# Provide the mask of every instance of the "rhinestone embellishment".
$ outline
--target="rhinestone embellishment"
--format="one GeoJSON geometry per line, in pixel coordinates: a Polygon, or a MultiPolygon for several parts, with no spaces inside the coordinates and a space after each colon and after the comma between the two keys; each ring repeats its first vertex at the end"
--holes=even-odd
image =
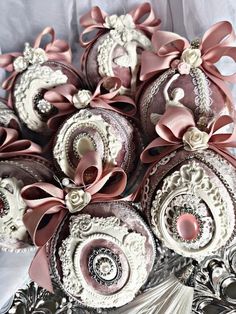
{"type": "Polygon", "coordinates": [[[122,273],[122,269],[120,261],[118,255],[115,254],[110,250],[106,248],[95,248],[89,258],[88,265],[89,271],[91,275],[99,284],[109,286],[114,284],[118,282],[118,281],[121,277],[122,273]]]}
{"type": "Polygon", "coordinates": [[[0,218],[1,218],[8,214],[10,207],[9,209],[9,205],[6,198],[4,194],[0,192],[0,218]]]}

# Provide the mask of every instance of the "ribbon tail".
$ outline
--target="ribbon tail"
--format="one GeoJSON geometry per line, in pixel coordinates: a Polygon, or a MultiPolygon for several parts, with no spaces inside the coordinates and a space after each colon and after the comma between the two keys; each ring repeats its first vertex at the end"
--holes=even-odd
{"type": "Polygon", "coordinates": [[[2,84],[2,88],[6,90],[10,90],[13,86],[15,82],[16,78],[18,74],[18,73],[14,71],[2,84]]]}
{"type": "Polygon", "coordinates": [[[44,247],[39,248],[32,262],[29,270],[29,274],[30,278],[34,281],[41,287],[47,290],[52,293],[54,293],[54,292],[50,275],[49,266],[49,264],[46,251],[46,246],[42,246],[44,247]]]}
{"type": "Polygon", "coordinates": [[[140,81],[144,81],[151,78],[161,71],[162,71],[169,68],[171,62],[176,56],[171,55],[167,56],[164,58],[160,57],[156,54],[150,51],[145,51],[142,53],[141,60],[141,64],[140,81]]]}

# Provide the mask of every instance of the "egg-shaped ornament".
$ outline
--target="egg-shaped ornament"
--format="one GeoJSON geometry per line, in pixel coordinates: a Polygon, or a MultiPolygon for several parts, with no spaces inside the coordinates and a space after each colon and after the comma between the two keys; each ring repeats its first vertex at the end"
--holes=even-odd
{"type": "Polygon", "coordinates": [[[145,214],[148,218],[153,231],[163,244],[177,253],[186,257],[190,257],[199,261],[223,248],[235,234],[235,195],[236,173],[235,169],[236,163],[235,159],[226,149],[235,145],[235,130],[231,133],[221,133],[221,128],[232,124],[233,120],[230,116],[224,115],[219,117],[211,123],[205,131],[199,129],[195,123],[194,115],[187,107],[168,107],[164,115],[160,119],[156,126],[156,131],[159,137],[151,142],[144,151],[141,157],[144,162],[154,162],[145,179],[142,190],[142,207],[145,214]]]}
{"type": "Polygon", "coordinates": [[[30,250],[33,246],[32,241],[23,222],[23,217],[26,210],[27,206],[21,196],[21,189],[26,185],[42,181],[53,182],[53,173],[51,169],[51,165],[46,160],[36,155],[42,151],[39,146],[27,140],[21,140],[17,138],[18,136],[16,130],[7,128],[0,127],[0,138],[1,142],[0,149],[0,250],[19,251],[30,250]]]}
{"type": "Polygon", "coordinates": [[[82,60],[82,64],[84,72],[87,78],[88,83],[92,87],[96,86],[99,81],[104,77],[109,76],[116,76],[120,78],[122,82],[122,87],[121,92],[128,94],[135,93],[138,80],[138,75],[140,68],[140,60],[141,52],[145,50],[152,50],[152,46],[150,38],[153,33],[159,26],[160,20],[156,18],[154,13],[149,3],[145,3],[130,12],[130,13],[118,16],[116,15],[109,15],[103,11],[98,7],[94,7],[80,19],[80,23],[84,28],[80,42],[85,49],[82,60]],[[93,37],[86,41],[86,36],[93,37]]]}
{"type": "Polygon", "coordinates": [[[127,202],[103,202],[89,205],[79,214],[66,217],[57,230],[51,242],[49,255],[50,259],[51,270],[56,280],[65,293],[86,307],[106,309],[120,307],[134,299],[137,294],[146,281],[153,266],[155,255],[155,244],[153,236],[148,227],[141,217],[137,214],[134,207],[127,202]]]}
{"type": "Polygon", "coordinates": [[[219,22],[211,27],[201,40],[193,40],[190,44],[185,38],[173,33],[161,31],[157,31],[152,38],[153,47],[155,52],[146,52],[142,53],[141,72],[140,77],[144,82],[138,97],[138,104],[140,120],[148,142],[155,138],[155,126],[157,122],[163,114],[168,106],[185,106],[192,110],[198,127],[203,128],[207,126],[209,122],[220,114],[230,114],[234,115],[234,108],[232,104],[232,96],[225,82],[230,82],[235,81],[235,75],[225,76],[217,68],[215,63],[225,56],[233,57],[234,53],[236,56],[236,50],[232,43],[227,43],[227,38],[228,30],[233,31],[230,22],[219,22]],[[226,35],[222,40],[220,33],[226,28],[226,35]],[[216,33],[216,42],[213,48],[211,43],[216,33]],[[225,47],[231,47],[224,50],[219,48],[220,44],[225,47]]]}
{"type": "MultiPolygon", "coordinates": [[[[136,113],[136,107],[134,102],[130,97],[118,94],[121,86],[121,79],[113,77],[107,78],[101,80],[94,92],[87,90],[77,90],[69,84],[66,89],[67,93],[70,88],[70,97],[67,96],[67,100],[66,105],[73,114],[66,118],[55,136],[53,151],[54,162],[58,170],[68,177],[73,178],[79,161],[89,152],[93,151],[98,153],[104,165],[121,167],[128,174],[129,184],[127,187],[128,193],[132,193],[137,187],[140,176],[144,169],[139,158],[141,152],[144,146],[143,141],[143,137],[140,131],[137,122],[131,118],[136,113]],[[106,83],[109,83],[110,88],[105,90],[106,83]]],[[[47,97],[57,98],[64,95],[59,86],[54,92],[48,92],[47,97]],[[55,97],[55,91],[57,91],[57,95],[55,97]]],[[[59,116],[64,114],[62,110],[59,116]]]]}
{"type": "Polygon", "coordinates": [[[0,61],[1,67],[12,73],[3,84],[3,88],[7,89],[10,93],[9,98],[9,106],[14,109],[21,122],[24,127],[24,132],[26,137],[35,139],[40,141],[39,134],[50,135],[50,130],[47,125],[47,121],[55,114],[57,113],[57,109],[48,101],[44,97],[45,92],[52,89],[57,86],[67,83],[71,83],[79,87],[83,85],[81,75],[71,66],[71,51],[67,43],[63,40],[55,39],[55,33],[52,28],[47,27],[38,35],[34,43],[33,47],[27,42],[22,53],[10,53],[1,56],[0,61]],[[42,40],[45,35],[50,35],[52,40],[42,49],[42,40]]]}

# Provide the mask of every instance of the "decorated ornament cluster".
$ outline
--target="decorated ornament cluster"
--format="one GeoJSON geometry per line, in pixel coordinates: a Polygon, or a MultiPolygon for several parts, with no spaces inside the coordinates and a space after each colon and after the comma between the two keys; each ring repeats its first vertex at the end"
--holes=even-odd
{"type": "Polygon", "coordinates": [[[236,147],[236,135],[234,127],[234,108],[227,82],[236,82],[236,75],[224,76],[215,65],[224,55],[236,59],[235,34],[230,23],[220,22],[212,26],[201,39],[190,42],[177,34],[159,30],[160,21],[155,15],[149,3],[144,3],[126,15],[108,15],[98,7],[92,8],[80,21],[84,29],[80,37],[80,43],[84,50],[80,69],[73,68],[71,50],[66,42],[55,38],[54,29],[47,27],[37,37],[34,43],[26,43],[23,52],[14,52],[0,56],[0,66],[10,73],[2,86],[9,93],[8,100],[2,100],[0,110],[0,245],[3,250],[22,251],[38,247],[29,271],[30,276],[38,285],[52,292],[53,288],[52,279],[69,296],[83,306],[98,309],[116,309],[116,313],[169,313],[190,313],[193,299],[193,284],[196,271],[202,268],[209,269],[213,259],[220,269],[225,265],[220,252],[234,240],[236,224],[235,218],[236,160],[228,149],[236,147]],[[163,247],[180,255],[187,261],[183,268],[169,274],[162,283],[149,287],[150,276],[156,276],[155,267],[163,247]],[[42,47],[42,38],[51,36],[47,45],[42,47]],[[224,131],[229,125],[232,131],[228,133],[224,131]]]}

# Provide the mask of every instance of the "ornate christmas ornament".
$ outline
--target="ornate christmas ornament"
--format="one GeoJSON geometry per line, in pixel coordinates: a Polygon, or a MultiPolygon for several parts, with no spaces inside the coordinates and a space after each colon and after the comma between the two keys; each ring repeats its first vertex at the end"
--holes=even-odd
{"type": "MultiPolygon", "coordinates": [[[[17,115],[23,124],[31,131],[38,133],[49,133],[47,125],[47,120],[57,113],[57,109],[49,102],[44,97],[45,92],[52,89],[56,86],[67,83],[71,83],[77,86],[82,86],[82,82],[81,78],[75,69],[71,65],[71,52],[67,43],[62,40],[55,40],[55,34],[53,29],[48,27],[43,30],[36,39],[33,48],[26,42],[23,54],[17,53],[2,55],[0,59],[2,60],[1,66],[7,70],[13,72],[9,78],[4,82],[3,87],[7,89],[11,89],[11,94],[9,100],[9,105],[14,108],[17,115]],[[49,33],[51,36],[51,42],[46,45],[45,49],[39,48],[43,37],[49,33]]],[[[27,136],[31,136],[31,133],[27,133],[27,136]]]]}
{"type": "Polygon", "coordinates": [[[74,114],[64,122],[56,136],[53,151],[54,159],[57,166],[63,173],[72,178],[79,161],[87,152],[96,151],[102,159],[104,164],[122,167],[131,179],[131,183],[136,182],[141,170],[138,158],[142,148],[142,140],[141,135],[137,127],[123,116],[115,112],[103,109],[82,109],[74,114]]]}
{"type": "Polygon", "coordinates": [[[51,269],[56,279],[64,291],[85,306],[95,308],[106,308],[119,307],[131,301],[135,296],[146,281],[154,263],[155,253],[155,244],[152,235],[144,222],[129,203],[125,202],[111,202],[107,203],[98,203],[96,205],[89,205],[84,209],[83,213],[65,218],[51,242],[50,251],[51,269]]]}
{"type": "Polygon", "coordinates": [[[92,8],[92,10],[83,16],[80,21],[81,25],[85,27],[81,37],[81,45],[86,48],[83,59],[83,66],[88,82],[92,87],[97,84],[100,79],[107,76],[116,76],[120,78],[122,82],[121,93],[134,93],[137,85],[140,62],[141,51],[153,49],[149,37],[158,27],[160,20],[156,19],[149,3],[144,3],[128,14],[118,16],[114,15],[109,16],[97,7],[92,8]],[[84,35],[96,29],[99,29],[97,36],[89,42],[84,41],[84,35]],[[146,18],[143,21],[142,19],[146,14],[146,18]]]}
{"type": "Polygon", "coordinates": [[[219,22],[211,27],[205,34],[201,40],[189,42],[184,38],[176,34],[168,32],[160,31],[156,32],[152,38],[152,42],[154,47],[154,52],[145,51],[142,55],[142,59],[141,80],[147,80],[139,94],[140,96],[138,100],[142,126],[145,131],[147,142],[155,138],[155,125],[165,111],[169,106],[186,107],[192,110],[198,127],[203,128],[207,126],[209,122],[220,114],[230,114],[234,115],[234,109],[232,103],[232,96],[225,83],[227,81],[231,82],[233,75],[225,76],[218,70],[214,64],[223,56],[233,54],[232,42],[227,40],[232,31],[232,25],[228,22],[219,22]],[[224,37],[222,38],[220,31],[224,32],[224,37]]]}
{"type": "Polygon", "coordinates": [[[235,145],[235,131],[227,134],[218,131],[233,121],[230,116],[221,116],[210,125],[207,132],[199,130],[195,125],[193,114],[187,108],[170,106],[156,125],[156,130],[160,137],[150,143],[141,156],[144,162],[157,161],[150,169],[146,177],[142,194],[142,202],[143,210],[148,217],[153,230],[157,236],[167,247],[184,256],[193,258],[200,261],[206,256],[213,254],[226,245],[235,233],[235,199],[233,191],[235,190],[235,168],[236,162],[233,156],[228,153],[227,148],[235,145]],[[158,150],[160,146],[169,148],[158,154],[158,150]],[[181,126],[178,121],[182,121],[181,126]]]}
{"type": "Polygon", "coordinates": [[[15,251],[22,251],[31,249],[33,245],[22,219],[27,207],[21,196],[21,190],[24,186],[40,181],[44,181],[53,182],[53,173],[50,169],[48,163],[35,157],[16,157],[5,160],[0,160],[0,248],[4,250],[15,251]]]}

